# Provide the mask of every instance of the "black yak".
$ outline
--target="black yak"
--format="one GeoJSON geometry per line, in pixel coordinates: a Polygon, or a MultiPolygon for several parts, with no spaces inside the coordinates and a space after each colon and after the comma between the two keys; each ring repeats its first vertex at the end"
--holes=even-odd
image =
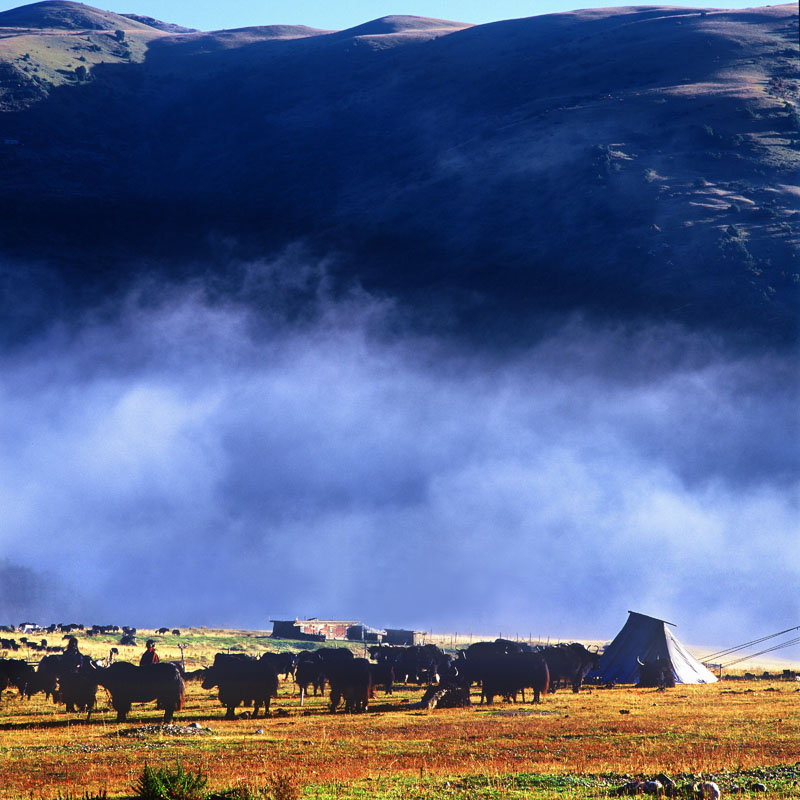
{"type": "Polygon", "coordinates": [[[499,695],[515,701],[517,693],[521,692],[523,703],[525,699],[524,692],[526,688],[532,689],[534,694],[533,703],[540,703],[540,694],[547,694],[550,676],[547,663],[540,654],[519,652],[499,655],[481,660],[479,672],[482,685],[482,701],[485,697],[487,704],[491,704],[495,696],[499,695]]]}
{"type": "Polygon", "coordinates": [[[261,660],[271,663],[275,669],[277,674],[282,675],[287,679],[295,673],[295,656],[289,652],[268,652],[261,655],[261,660]]]}
{"type": "Polygon", "coordinates": [[[391,663],[379,663],[370,665],[371,688],[370,697],[374,697],[374,687],[381,686],[386,694],[393,694],[393,686],[395,678],[393,667],[391,663]]]}
{"type": "Polygon", "coordinates": [[[313,687],[315,697],[319,693],[324,694],[325,677],[324,666],[321,659],[307,657],[299,659],[295,669],[295,681],[300,689],[301,707],[304,703],[304,700],[308,692],[309,684],[313,687]]]}
{"type": "Polygon", "coordinates": [[[550,673],[551,692],[555,691],[559,682],[563,681],[571,686],[573,693],[578,693],[585,677],[590,671],[597,668],[599,661],[599,654],[587,650],[583,645],[575,643],[544,647],[540,652],[547,662],[550,673]]]}
{"type": "Polygon", "coordinates": [[[85,662],[81,668],[68,670],[62,673],[59,678],[58,692],[54,699],[65,704],[67,713],[72,713],[76,711],[86,711],[88,721],[95,707],[98,684],[97,677],[97,670],[85,662]]]}
{"type": "Polygon", "coordinates": [[[638,656],[637,661],[639,665],[639,679],[637,686],[641,688],[661,688],[659,689],[671,688],[675,686],[675,676],[669,658],[660,656],[643,662],[638,656]]]}
{"type": "Polygon", "coordinates": [[[7,686],[13,686],[18,689],[20,695],[24,695],[27,686],[35,674],[35,669],[23,659],[8,659],[2,658],[0,661],[0,694],[7,686]]]}
{"type": "Polygon", "coordinates": [[[104,686],[111,695],[112,706],[117,712],[117,722],[124,722],[133,704],[157,700],[159,708],[163,708],[164,713],[163,723],[170,723],[175,712],[183,708],[185,697],[185,685],[179,670],[172,663],[162,663],[143,666],[137,666],[128,662],[117,662],[105,668],[94,667],[93,672],[97,684],[104,686]]]}
{"type": "Polygon", "coordinates": [[[254,705],[253,717],[257,717],[260,706],[264,705],[264,717],[268,714],[271,698],[277,697],[278,677],[274,666],[266,660],[258,660],[242,654],[235,655],[216,653],[213,665],[206,670],[201,688],[208,689],[218,687],[218,696],[221,704],[228,709],[224,719],[235,720],[235,708],[241,704],[254,705]]]}
{"type": "Polygon", "coordinates": [[[330,685],[330,711],[335,712],[342,699],[346,702],[343,709],[347,712],[358,712],[367,711],[371,685],[370,662],[364,658],[346,659],[332,659],[325,666],[326,676],[330,685]]]}
{"type": "Polygon", "coordinates": [[[25,688],[25,695],[29,697],[39,692],[44,692],[46,698],[51,698],[57,702],[58,680],[63,670],[62,656],[56,655],[45,655],[39,662],[36,668],[35,674],[30,677],[25,688]]]}

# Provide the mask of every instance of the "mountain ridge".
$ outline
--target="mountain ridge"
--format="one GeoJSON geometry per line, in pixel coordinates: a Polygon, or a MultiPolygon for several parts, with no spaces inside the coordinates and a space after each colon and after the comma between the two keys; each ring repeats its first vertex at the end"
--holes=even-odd
{"type": "Polygon", "coordinates": [[[106,11],[71,0],[43,0],[39,2],[0,12],[0,27],[12,27],[38,29],[93,30],[113,30],[114,26],[121,28],[145,29],[154,27],[133,16],[122,15],[106,11]]]}
{"type": "Polygon", "coordinates": [[[134,14],[122,14],[123,17],[163,31],[167,33],[192,33],[197,32],[197,29],[187,27],[172,23],[167,23],[152,17],[134,14]]]}

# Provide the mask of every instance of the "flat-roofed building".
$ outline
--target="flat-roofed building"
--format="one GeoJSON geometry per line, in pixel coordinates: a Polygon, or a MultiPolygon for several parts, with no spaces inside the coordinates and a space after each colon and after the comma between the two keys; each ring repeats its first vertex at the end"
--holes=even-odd
{"type": "Polygon", "coordinates": [[[311,638],[315,640],[323,641],[329,639],[347,639],[347,629],[360,623],[356,620],[330,620],[314,618],[296,619],[292,621],[285,621],[273,620],[273,626],[272,637],[279,638],[299,639],[303,640],[311,638]]]}
{"type": "Polygon", "coordinates": [[[387,628],[383,643],[393,645],[416,645],[424,643],[425,631],[410,630],[402,629],[391,629],[387,628]]]}

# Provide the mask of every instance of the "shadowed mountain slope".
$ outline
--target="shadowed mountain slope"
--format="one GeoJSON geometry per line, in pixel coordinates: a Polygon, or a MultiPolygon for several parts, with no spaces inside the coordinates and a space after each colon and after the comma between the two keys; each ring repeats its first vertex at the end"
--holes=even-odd
{"type": "MultiPolygon", "coordinates": [[[[214,292],[246,293],[234,263],[275,256],[300,243],[310,260],[326,258],[337,286],[356,284],[397,298],[423,324],[513,338],[534,335],[545,319],[573,312],[614,320],[667,320],[784,343],[796,335],[798,291],[798,142],[797,17],[794,5],[732,12],[653,7],[583,11],[475,26],[409,17],[387,17],[340,33],[279,26],[207,33],[170,34],[152,28],[126,32],[128,55],[114,51],[83,70],[71,59],[50,83],[37,79],[34,54],[26,60],[11,36],[0,43],[4,135],[0,245],[10,265],[33,263],[79,305],[130,285],[146,272],[177,281],[213,274],[214,292]]],[[[82,8],[76,3],[44,3],[0,15],[0,25],[31,16],[39,6],[82,8]]],[[[17,286],[30,286],[17,265],[10,269],[17,286]]],[[[120,45],[105,33],[106,50],[120,45]]]]}

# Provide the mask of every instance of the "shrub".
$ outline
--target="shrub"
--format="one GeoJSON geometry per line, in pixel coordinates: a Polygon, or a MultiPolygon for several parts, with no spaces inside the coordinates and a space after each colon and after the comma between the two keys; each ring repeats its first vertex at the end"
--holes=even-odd
{"type": "Polygon", "coordinates": [[[139,800],[202,800],[205,795],[205,790],[208,779],[199,768],[196,773],[184,769],[182,765],[178,764],[174,770],[166,768],[153,768],[146,764],[137,784],[133,788],[139,800]]]}
{"type": "Polygon", "coordinates": [[[276,773],[268,778],[263,788],[244,783],[215,792],[208,796],[207,800],[299,800],[302,793],[301,787],[294,775],[287,773],[276,773]]]}
{"type": "Polygon", "coordinates": [[[276,773],[269,778],[267,782],[266,789],[271,800],[298,800],[301,794],[301,788],[295,776],[290,773],[276,773]]]}

